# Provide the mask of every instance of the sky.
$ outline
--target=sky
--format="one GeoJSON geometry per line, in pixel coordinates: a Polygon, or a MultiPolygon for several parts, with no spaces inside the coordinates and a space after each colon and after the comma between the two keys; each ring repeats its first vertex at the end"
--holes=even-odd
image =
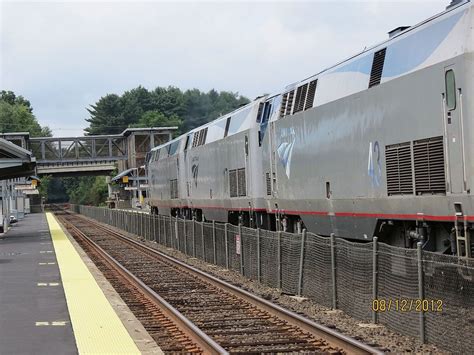
{"type": "Polygon", "coordinates": [[[28,2],[0,0],[0,90],[11,90],[30,100],[40,124],[49,126],[55,136],[81,136],[88,125],[85,119],[89,117],[86,108],[107,94],[120,94],[140,85],[150,89],[160,86],[174,86],[183,90],[195,88],[205,91],[212,89],[236,92],[252,99],[262,94],[280,92],[285,86],[309,76],[388,38],[387,32],[399,26],[413,25],[443,10],[451,0],[385,1],[238,1],[193,2],[177,1],[119,1],[32,1],[28,2]]]}

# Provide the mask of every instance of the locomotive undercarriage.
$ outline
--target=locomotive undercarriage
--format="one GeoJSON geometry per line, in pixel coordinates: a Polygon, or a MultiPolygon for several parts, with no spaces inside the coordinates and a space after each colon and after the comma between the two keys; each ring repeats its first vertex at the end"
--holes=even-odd
{"type": "Polygon", "coordinates": [[[417,221],[381,220],[378,222],[377,229],[374,234],[378,236],[380,241],[390,245],[407,248],[415,248],[418,242],[422,243],[423,250],[437,252],[444,254],[455,255],[467,257],[471,257],[474,253],[474,243],[471,237],[473,232],[474,224],[462,219],[451,222],[417,221]]]}
{"type": "MultiPolygon", "coordinates": [[[[395,246],[411,249],[416,248],[418,242],[422,243],[423,250],[471,258],[474,254],[474,223],[469,221],[460,213],[454,221],[449,222],[418,220],[378,220],[373,235],[378,237],[380,242],[395,246]]],[[[246,227],[293,233],[301,233],[306,227],[300,216],[251,211],[228,211],[226,219],[218,222],[226,222],[236,225],[241,224],[246,227]]],[[[197,221],[208,221],[202,209],[180,208],[170,208],[171,216],[189,220],[193,219],[197,221]]],[[[159,214],[158,208],[152,207],[151,214],[159,214]]],[[[369,235],[367,241],[372,240],[369,235]]]]}

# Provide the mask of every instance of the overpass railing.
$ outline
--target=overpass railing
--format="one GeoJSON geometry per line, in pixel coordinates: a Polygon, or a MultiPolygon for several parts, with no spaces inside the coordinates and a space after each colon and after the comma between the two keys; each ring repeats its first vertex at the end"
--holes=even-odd
{"type": "Polygon", "coordinates": [[[48,164],[62,162],[93,161],[105,161],[103,160],[113,161],[127,159],[127,137],[120,135],[111,135],[107,136],[92,136],[64,138],[52,138],[48,137],[36,138],[30,138],[29,143],[30,149],[37,160],[37,164],[48,164]]]}

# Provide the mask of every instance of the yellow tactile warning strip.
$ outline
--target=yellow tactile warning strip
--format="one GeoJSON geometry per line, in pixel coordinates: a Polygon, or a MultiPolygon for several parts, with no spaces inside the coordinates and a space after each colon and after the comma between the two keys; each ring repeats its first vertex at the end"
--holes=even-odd
{"type": "Polygon", "coordinates": [[[86,266],[51,213],[46,213],[60,272],[72,325],[79,353],[84,354],[140,354],[139,350],[86,266]]]}

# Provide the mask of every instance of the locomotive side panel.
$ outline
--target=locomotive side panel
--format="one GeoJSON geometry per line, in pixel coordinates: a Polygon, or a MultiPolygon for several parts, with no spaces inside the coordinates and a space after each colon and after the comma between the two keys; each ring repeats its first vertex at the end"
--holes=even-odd
{"type": "MultiPolygon", "coordinates": [[[[402,62],[401,49],[408,47],[401,40],[386,48],[386,63],[379,85],[329,103],[326,95],[322,95],[329,85],[324,86],[324,74],[320,77],[315,96],[316,107],[273,122],[274,149],[268,146],[272,143],[266,139],[265,160],[273,158],[273,164],[267,164],[264,170],[277,172],[273,195],[266,206],[270,211],[301,216],[309,230],[324,234],[334,233],[347,238],[370,239],[376,232],[377,222],[383,219],[417,219],[417,214],[451,221],[455,213],[454,202],[461,202],[465,213],[472,213],[472,201],[466,194],[472,184],[472,139],[471,103],[461,102],[460,92],[470,93],[472,81],[471,53],[462,53],[470,48],[472,14],[470,8],[441,21],[437,26],[448,28],[421,63],[411,69],[402,62]],[[392,146],[408,144],[412,185],[405,191],[394,191],[387,184],[386,148],[393,156],[392,146]],[[436,162],[447,174],[435,172],[437,181],[427,181],[437,187],[424,187],[422,178],[414,178],[422,173],[421,160],[415,161],[424,144],[442,157],[436,162]],[[447,96],[446,74],[451,68],[456,76],[455,94],[458,105],[457,109],[448,110],[442,98],[447,96]],[[404,74],[400,68],[409,70],[404,74]],[[463,189],[463,174],[466,185],[463,189]],[[460,55],[448,58],[456,53],[460,55]],[[447,60],[439,61],[444,56],[447,60]]],[[[419,40],[432,36],[427,28],[416,31],[419,40]]],[[[416,48],[412,48],[412,55],[417,56],[416,48]]],[[[371,56],[381,48],[375,48],[371,56]]],[[[365,85],[369,86],[369,75],[365,85]]]]}

